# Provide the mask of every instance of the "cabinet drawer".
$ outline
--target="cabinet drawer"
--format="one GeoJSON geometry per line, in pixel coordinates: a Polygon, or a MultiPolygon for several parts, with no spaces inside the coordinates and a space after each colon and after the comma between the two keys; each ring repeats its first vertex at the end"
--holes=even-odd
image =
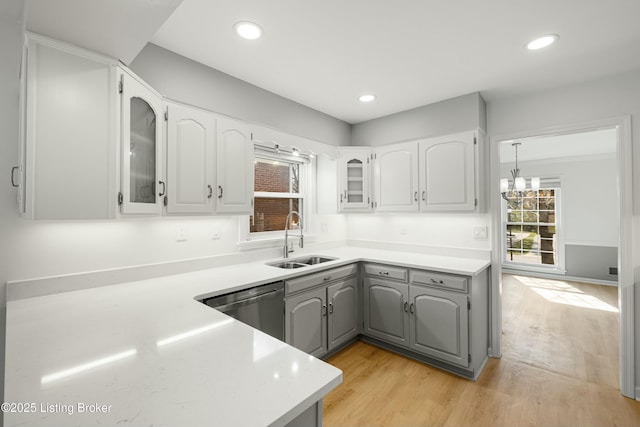
{"type": "Polygon", "coordinates": [[[285,281],[285,291],[287,295],[319,285],[324,284],[353,275],[357,273],[357,263],[345,266],[310,274],[290,280],[285,281]]]}
{"type": "Polygon", "coordinates": [[[466,292],[468,291],[468,278],[461,276],[451,275],[440,273],[436,273],[425,271],[417,271],[411,270],[411,283],[415,284],[448,289],[466,292]]]}
{"type": "Polygon", "coordinates": [[[365,264],[364,268],[365,274],[373,276],[377,276],[387,278],[399,280],[407,283],[408,273],[407,269],[395,267],[391,267],[383,265],[373,264],[365,264]]]}

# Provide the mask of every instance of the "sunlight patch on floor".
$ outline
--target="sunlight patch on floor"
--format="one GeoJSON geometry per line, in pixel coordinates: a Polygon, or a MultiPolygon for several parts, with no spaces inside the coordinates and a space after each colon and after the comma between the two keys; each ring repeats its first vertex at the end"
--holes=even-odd
{"type": "Polygon", "coordinates": [[[542,297],[551,302],[579,307],[595,309],[618,313],[619,311],[617,307],[605,302],[594,296],[586,293],[567,282],[563,281],[514,275],[513,278],[522,284],[528,287],[542,297]]]}

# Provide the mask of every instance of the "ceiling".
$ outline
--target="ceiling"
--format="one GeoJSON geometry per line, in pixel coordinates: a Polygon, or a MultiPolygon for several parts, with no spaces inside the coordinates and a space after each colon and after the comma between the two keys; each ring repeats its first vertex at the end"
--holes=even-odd
{"type": "Polygon", "coordinates": [[[128,64],[138,55],[159,27],[175,10],[182,0],[27,0],[27,30],[44,35],[101,53],[118,59],[128,64]]]}
{"type": "Polygon", "coordinates": [[[487,100],[583,82],[640,68],[640,24],[640,1],[636,0],[447,0],[314,0],[182,0],[38,0],[29,0],[28,29],[106,53],[129,63],[148,41],[270,91],[350,123],[356,123],[477,91],[487,100]],[[252,20],[264,28],[264,36],[255,42],[238,38],[231,27],[239,20],[252,20]],[[559,42],[546,50],[530,52],[523,47],[533,37],[550,33],[559,34],[559,42]],[[373,103],[363,104],[356,99],[364,92],[374,92],[378,97],[373,103]]]}

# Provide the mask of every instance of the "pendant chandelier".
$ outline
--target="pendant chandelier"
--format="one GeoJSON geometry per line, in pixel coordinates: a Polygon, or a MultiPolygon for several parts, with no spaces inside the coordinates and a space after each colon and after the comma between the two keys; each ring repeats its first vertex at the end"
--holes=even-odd
{"type": "MultiPolygon", "coordinates": [[[[503,198],[508,201],[509,195],[513,195],[517,192],[519,194],[526,190],[526,179],[520,176],[520,170],[518,167],[518,147],[522,144],[519,142],[515,142],[511,144],[515,150],[515,168],[511,170],[512,180],[511,188],[509,188],[509,180],[505,178],[500,180],[500,190],[503,198]]],[[[540,177],[532,177],[530,180],[530,184],[531,190],[536,191],[540,188],[540,177]]]]}

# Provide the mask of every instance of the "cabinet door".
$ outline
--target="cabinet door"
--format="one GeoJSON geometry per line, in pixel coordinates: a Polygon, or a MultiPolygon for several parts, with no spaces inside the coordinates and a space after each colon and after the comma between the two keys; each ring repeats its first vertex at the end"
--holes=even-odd
{"type": "Polygon", "coordinates": [[[117,191],[115,187],[116,151],[116,80],[114,64],[96,54],[29,34],[29,40],[22,71],[23,80],[21,106],[23,115],[20,131],[25,140],[21,150],[21,158],[23,162],[11,177],[16,183],[20,182],[21,212],[30,219],[59,220],[109,219],[115,217],[117,191]]]}
{"type": "Polygon", "coordinates": [[[122,201],[122,213],[157,214],[161,213],[162,199],[166,189],[166,185],[159,175],[161,161],[162,103],[160,97],[127,73],[120,71],[120,77],[122,86],[121,101],[121,130],[122,134],[121,159],[122,181],[121,185],[122,201]]]}
{"type": "Polygon", "coordinates": [[[376,211],[388,211],[395,212],[418,211],[418,184],[419,180],[418,169],[418,145],[416,141],[411,143],[395,144],[375,149],[375,186],[376,190],[375,205],[376,211]]]}
{"type": "Polygon", "coordinates": [[[420,206],[422,211],[456,210],[469,211],[475,210],[475,132],[466,132],[448,136],[430,139],[419,142],[420,158],[420,176],[421,198],[420,206]]]}
{"type": "Polygon", "coordinates": [[[364,285],[365,298],[364,303],[364,332],[368,335],[399,345],[409,347],[408,285],[372,278],[365,278],[364,285]]]}
{"type": "Polygon", "coordinates": [[[358,334],[358,282],[356,277],[352,278],[327,287],[328,313],[328,345],[330,350],[346,342],[354,337],[358,334]]]}
{"type": "Polygon", "coordinates": [[[285,338],[286,342],[301,350],[306,352],[314,356],[319,357],[327,352],[327,340],[326,317],[327,313],[326,298],[326,288],[322,287],[285,300],[285,338]]]}
{"type": "Polygon", "coordinates": [[[468,299],[467,295],[410,285],[410,311],[411,315],[410,330],[411,335],[410,346],[414,350],[439,359],[465,367],[469,367],[468,304],[468,299]]]}
{"type": "Polygon", "coordinates": [[[370,171],[370,151],[356,151],[348,150],[342,152],[339,164],[340,171],[339,190],[339,206],[341,211],[367,211],[371,209],[370,185],[369,181],[370,171]]]}
{"type": "Polygon", "coordinates": [[[239,122],[223,117],[217,117],[217,136],[216,140],[217,150],[217,181],[216,212],[251,214],[253,206],[254,166],[254,148],[249,126],[239,122]]]}
{"type": "Polygon", "coordinates": [[[215,120],[214,116],[201,110],[175,104],[167,104],[167,111],[168,115],[167,128],[167,213],[213,213],[213,208],[215,151],[215,120]]]}

